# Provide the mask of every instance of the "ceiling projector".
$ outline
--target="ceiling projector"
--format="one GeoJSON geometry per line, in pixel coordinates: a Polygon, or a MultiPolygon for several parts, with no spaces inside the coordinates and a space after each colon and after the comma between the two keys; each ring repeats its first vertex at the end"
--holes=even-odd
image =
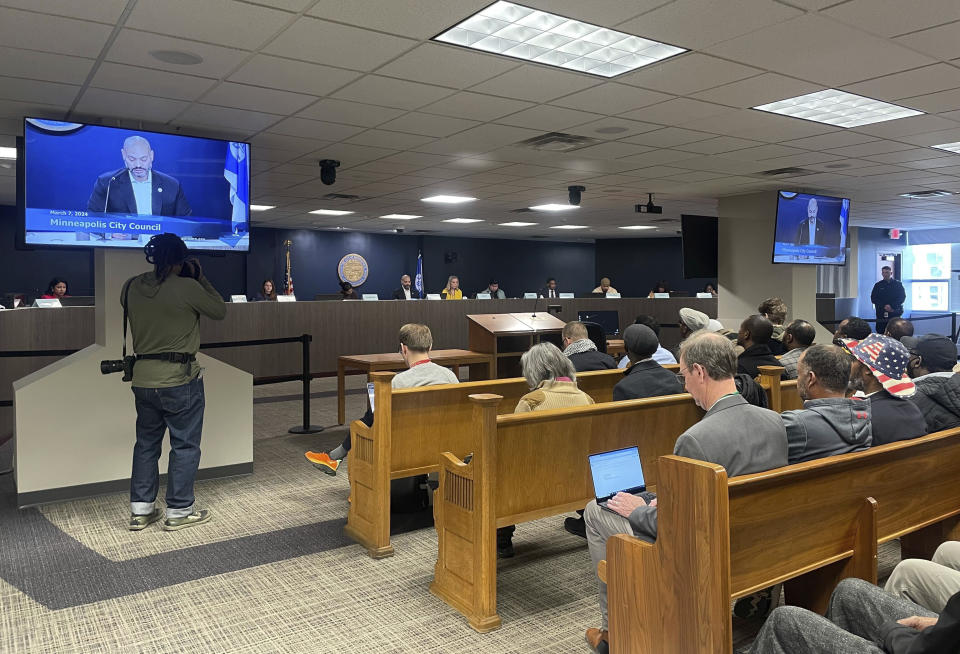
{"type": "Polygon", "coordinates": [[[652,198],[652,192],[648,196],[648,203],[635,205],[635,211],[638,213],[661,214],[663,213],[663,207],[655,205],[652,198]]]}

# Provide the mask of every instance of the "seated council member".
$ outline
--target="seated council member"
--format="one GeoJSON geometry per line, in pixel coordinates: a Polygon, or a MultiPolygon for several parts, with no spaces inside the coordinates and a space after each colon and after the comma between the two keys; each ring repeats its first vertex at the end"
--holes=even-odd
{"type": "Polygon", "coordinates": [[[409,275],[405,274],[400,277],[400,288],[393,291],[392,298],[395,300],[408,300],[413,299],[413,290],[411,286],[411,279],[409,275]]]}
{"type": "Polygon", "coordinates": [[[616,361],[608,354],[599,352],[595,343],[589,338],[587,328],[581,321],[569,321],[562,330],[562,342],[564,346],[563,354],[572,362],[576,371],[581,372],[610,369],[616,368],[616,361]]]}
{"type": "Polygon", "coordinates": [[[267,279],[263,281],[260,293],[255,297],[255,301],[268,301],[277,302],[277,295],[274,282],[272,279],[267,279]]]}
{"type": "MultiPolygon", "coordinates": [[[[729,477],[773,469],[787,464],[787,442],[783,422],[777,413],[751,405],[737,392],[734,379],[737,363],[733,342],[721,335],[709,332],[697,332],[682,342],[680,350],[680,369],[686,390],[706,413],[702,419],[679,436],[673,454],[724,466],[729,477]]],[[[644,498],[619,492],[608,503],[609,510],[601,509],[594,499],[588,504],[585,511],[587,538],[594,574],[600,561],[606,558],[606,542],[612,535],[623,533],[638,537],[648,542],[654,542],[657,536],[657,510],[655,497],[649,503],[644,498]]],[[[607,585],[600,582],[601,627],[586,630],[586,640],[594,651],[605,652],[609,650],[607,630],[607,585]]]]}
{"type": "Polygon", "coordinates": [[[546,281],[545,285],[538,293],[539,297],[550,299],[559,298],[560,291],[558,287],[556,279],[550,276],[546,281]]]}
{"type": "MultiPolygon", "coordinates": [[[[658,347],[656,351],[652,356],[653,360],[662,365],[673,364],[677,363],[676,357],[659,343],[660,325],[658,321],[652,315],[642,314],[635,319],[635,324],[640,324],[649,327],[654,333],[658,339],[658,347]]],[[[619,368],[625,368],[630,362],[629,356],[625,355],[620,361],[618,365],[619,368]]]]}
{"type": "MultiPolygon", "coordinates": [[[[444,384],[460,383],[458,377],[449,369],[432,362],[429,355],[433,344],[432,333],[428,326],[423,324],[410,323],[402,326],[399,331],[400,353],[408,369],[395,375],[391,382],[391,388],[397,389],[444,384]]],[[[348,430],[346,437],[340,446],[328,453],[307,451],[304,456],[316,467],[326,473],[335,476],[340,463],[351,449],[351,438],[348,430]]],[[[369,408],[361,420],[368,426],[372,426],[374,417],[369,408]]]]}
{"type": "Polygon", "coordinates": [[[595,294],[620,294],[617,290],[611,286],[611,281],[608,277],[603,277],[600,281],[600,285],[592,291],[595,294]]]}
{"type": "Polygon", "coordinates": [[[670,293],[669,289],[665,280],[661,280],[656,282],[654,286],[648,294],[647,298],[654,298],[655,294],[662,293],[670,293]]]}
{"type": "Polygon", "coordinates": [[[459,278],[454,275],[450,275],[446,285],[440,294],[442,299],[449,300],[459,300],[463,298],[462,291],[459,287],[459,278]]]}
{"type": "Polygon", "coordinates": [[[191,214],[191,208],[177,179],[153,169],[154,153],[147,139],[135,135],[125,139],[121,151],[124,167],[101,174],[97,179],[87,206],[87,211],[147,215],[172,216],[187,216],[191,214]]]}
{"type": "Polygon", "coordinates": [[[710,293],[713,298],[718,297],[718,292],[716,286],[712,283],[707,283],[704,287],[702,293],[710,293]]]}
{"type": "Polygon", "coordinates": [[[482,293],[489,293],[491,299],[506,299],[506,293],[500,288],[498,280],[491,279],[486,289],[479,292],[482,293]]]}
{"type": "Polygon", "coordinates": [[[340,294],[342,300],[359,300],[360,297],[350,282],[346,281],[340,281],[340,294]]]}
{"type": "MultiPolygon", "coordinates": [[[[576,382],[576,372],[572,362],[552,343],[547,342],[536,344],[521,356],[521,366],[523,375],[532,391],[520,398],[514,413],[519,413],[590,405],[595,403],[590,396],[579,389],[576,382]]],[[[511,558],[514,554],[512,536],[515,531],[515,525],[497,528],[497,553],[499,558],[511,558]]]]}
{"type": "Polygon", "coordinates": [[[61,299],[65,297],[70,297],[67,293],[67,283],[65,279],[54,277],[49,283],[46,292],[41,297],[41,299],[61,299]]]}

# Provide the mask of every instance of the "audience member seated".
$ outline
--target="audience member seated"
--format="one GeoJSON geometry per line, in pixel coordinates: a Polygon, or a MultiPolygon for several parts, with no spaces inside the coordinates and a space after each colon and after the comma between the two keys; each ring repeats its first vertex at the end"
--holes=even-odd
{"type": "Polygon", "coordinates": [[[274,282],[272,279],[265,279],[262,284],[261,290],[255,298],[255,301],[270,301],[277,302],[277,295],[274,282]]]}
{"type": "Polygon", "coordinates": [[[796,606],[780,606],[772,612],[754,641],[750,654],[943,654],[960,651],[960,592],[951,597],[939,617],[917,604],[894,597],[866,581],[855,578],[848,578],[841,581],[833,592],[826,617],[796,606]]]}
{"type": "MultiPolygon", "coordinates": [[[[653,360],[662,365],[677,363],[676,359],[672,353],[661,345],[658,340],[658,347],[656,351],[652,356],[653,360]]],[[[660,324],[652,315],[642,314],[635,319],[635,324],[645,325],[650,328],[659,340],[660,328],[660,324]]],[[[618,368],[625,368],[629,364],[630,360],[628,355],[624,355],[618,364],[618,368]]]]}
{"type": "Polygon", "coordinates": [[[765,300],[758,306],[758,313],[768,319],[773,324],[773,332],[769,346],[774,355],[782,355],[786,350],[782,344],[782,340],[785,329],[783,324],[789,309],[780,297],[773,297],[765,300]]]}
{"type": "Polygon", "coordinates": [[[869,401],[858,398],[847,398],[846,393],[852,360],[843,349],[833,345],[815,345],[806,349],[799,360],[797,386],[804,408],[780,413],[786,429],[788,448],[788,460],[791,464],[870,448],[872,439],[869,401]]]}
{"type": "Polygon", "coordinates": [[[858,317],[851,316],[844,319],[840,322],[834,335],[835,339],[846,339],[863,340],[873,332],[868,322],[858,317]]]}
{"type": "Polygon", "coordinates": [[[960,541],[947,541],[939,546],[931,561],[919,559],[903,559],[894,569],[884,586],[884,590],[902,599],[910,601],[936,613],[942,612],[950,597],[960,592],[960,541]]]}
{"type": "Polygon", "coordinates": [[[462,291],[459,287],[459,277],[452,275],[448,277],[448,280],[446,285],[440,294],[443,300],[458,300],[462,299],[462,291]]]}
{"type": "Polygon", "coordinates": [[[713,283],[707,283],[704,287],[702,292],[706,293],[710,293],[714,298],[718,297],[718,291],[716,287],[713,283]]]}
{"type": "Polygon", "coordinates": [[[684,307],[679,310],[679,330],[681,343],[671,350],[671,354],[677,359],[679,358],[679,352],[681,344],[692,334],[700,330],[707,329],[710,319],[705,313],[690,308],[684,307]]]}
{"type": "Polygon", "coordinates": [[[349,281],[340,281],[340,294],[342,300],[358,300],[361,298],[349,281]]]}
{"type": "Polygon", "coordinates": [[[559,298],[560,291],[555,278],[550,277],[547,278],[545,286],[538,292],[539,297],[548,298],[548,299],[559,298]]]}
{"type": "Polygon", "coordinates": [[[883,334],[890,337],[900,342],[904,336],[911,337],[914,335],[914,326],[912,322],[901,317],[894,317],[888,323],[883,334]]]}
{"type": "Polygon", "coordinates": [[[851,381],[854,388],[870,399],[873,442],[874,446],[920,437],[926,433],[926,425],[923,415],[914,403],[906,399],[915,394],[915,386],[906,373],[910,353],[903,345],[886,336],[872,334],[860,341],[845,339],[841,342],[855,359],[851,368],[851,381]]]}
{"type": "MultiPolygon", "coordinates": [[[[740,327],[737,341],[745,350],[738,356],[738,372],[745,373],[753,377],[759,376],[758,366],[780,366],[779,362],[772,353],[769,346],[773,331],[773,325],[769,320],[760,315],[754,314],[743,321],[740,327]]],[[[785,379],[785,375],[781,375],[781,379],[785,379]]]]}
{"type": "MultiPolygon", "coordinates": [[[[685,381],[685,389],[706,413],[701,421],[679,436],[674,449],[676,455],[719,464],[725,468],[729,477],[777,468],[787,464],[787,442],[783,422],[777,413],[750,405],[737,393],[734,379],[737,363],[733,344],[723,336],[707,332],[699,332],[682,342],[680,353],[680,371],[685,381]]],[[[600,561],[606,558],[606,541],[612,536],[619,533],[630,534],[652,543],[657,537],[657,517],[656,500],[649,492],[642,497],[618,492],[608,503],[608,510],[601,509],[595,501],[590,501],[585,510],[587,538],[594,574],[600,561]]],[[[606,584],[600,582],[601,627],[586,630],[587,643],[597,652],[607,652],[609,648],[607,633],[608,617],[606,584]]]]}
{"type": "Polygon", "coordinates": [[[682,393],[683,389],[675,373],[665,369],[652,358],[660,344],[655,333],[645,325],[636,324],[628,326],[624,333],[624,343],[631,365],[622,379],[613,387],[613,401],[635,399],[682,393]]]}
{"type": "Polygon", "coordinates": [[[603,277],[600,281],[600,285],[593,290],[592,292],[596,294],[598,293],[606,295],[607,294],[620,294],[617,290],[611,286],[611,282],[609,278],[603,277]]]}
{"type": "MultiPolygon", "coordinates": [[[[521,356],[521,367],[523,375],[532,391],[520,398],[514,413],[519,413],[553,409],[569,408],[594,404],[594,400],[590,396],[579,389],[575,380],[576,372],[571,361],[553,344],[548,342],[535,345],[521,356]]],[[[497,552],[499,558],[511,558],[514,554],[512,536],[515,530],[515,525],[497,528],[497,552]]]]}
{"type": "Polygon", "coordinates": [[[501,289],[497,280],[491,279],[488,284],[488,287],[479,293],[489,293],[491,299],[505,299],[507,294],[501,289]]]}
{"type": "MultiPolygon", "coordinates": [[[[930,433],[960,426],[960,376],[953,371],[957,363],[957,346],[947,337],[934,334],[919,337],[903,337],[902,344],[909,349],[910,357],[907,370],[916,387],[916,393],[910,398],[919,408],[925,419],[927,432],[930,433]]],[[[891,321],[888,326],[888,331],[895,322],[891,321]]]]}
{"type": "Polygon", "coordinates": [[[407,274],[403,274],[400,279],[401,284],[400,288],[393,290],[392,299],[397,300],[412,300],[414,291],[411,285],[411,277],[407,274]]]}
{"type": "MultiPolygon", "coordinates": [[[[391,388],[398,389],[443,384],[459,383],[459,379],[451,370],[434,363],[430,359],[429,354],[433,344],[432,334],[428,326],[422,324],[410,323],[402,326],[399,331],[400,353],[408,369],[395,375],[391,381],[391,388]]],[[[342,444],[330,452],[306,452],[305,456],[317,468],[330,475],[336,475],[340,462],[344,459],[351,448],[351,441],[349,430],[342,444]]],[[[373,413],[368,405],[367,411],[361,420],[368,426],[373,425],[373,413]]]]}
{"type": "Polygon", "coordinates": [[[796,379],[798,373],[797,364],[802,353],[815,342],[816,330],[809,322],[797,318],[784,329],[782,342],[786,352],[779,359],[779,364],[785,368],[784,378],[789,379],[796,379]]]}
{"type": "Polygon", "coordinates": [[[49,283],[46,292],[41,297],[41,299],[61,299],[65,297],[69,297],[67,294],[67,283],[65,279],[54,277],[49,283]]]}
{"type": "Polygon", "coordinates": [[[583,372],[595,370],[613,369],[617,367],[617,362],[608,354],[599,352],[595,343],[589,339],[586,326],[578,321],[570,321],[564,327],[562,333],[562,340],[564,347],[563,353],[574,365],[576,372],[583,372]]]}
{"type": "Polygon", "coordinates": [[[647,298],[654,298],[655,294],[664,293],[670,293],[669,289],[665,280],[661,280],[656,282],[654,286],[648,294],[647,298]]]}

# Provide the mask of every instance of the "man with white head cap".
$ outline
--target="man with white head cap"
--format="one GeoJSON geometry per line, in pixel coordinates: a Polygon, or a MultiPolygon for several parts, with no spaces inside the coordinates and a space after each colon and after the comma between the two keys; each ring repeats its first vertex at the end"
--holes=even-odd
{"type": "MultiPolygon", "coordinates": [[[[708,328],[710,319],[704,312],[685,307],[679,310],[679,326],[681,343],[693,333],[700,330],[708,328]]],[[[671,348],[671,352],[678,361],[679,343],[675,348],[671,348]]]]}
{"type": "Polygon", "coordinates": [[[795,240],[794,241],[796,245],[826,245],[825,241],[826,235],[824,224],[818,217],[818,204],[816,198],[811,197],[808,203],[807,210],[807,218],[801,222],[798,228],[795,240]]]}

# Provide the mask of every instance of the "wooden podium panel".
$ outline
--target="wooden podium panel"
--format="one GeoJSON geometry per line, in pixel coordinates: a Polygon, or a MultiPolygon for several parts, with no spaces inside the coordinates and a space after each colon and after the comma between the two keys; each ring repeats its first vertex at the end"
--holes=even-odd
{"type": "Polygon", "coordinates": [[[544,335],[558,334],[566,323],[551,314],[544,312],[537,314],[521,312],[500,314],[476,314],[468,315],[469,333],[469,350],[491,354],[495,362],[495,370],[497,378],[503,378],[521,376],[519,360],[523,353],[541,340],[544,335]]]}

